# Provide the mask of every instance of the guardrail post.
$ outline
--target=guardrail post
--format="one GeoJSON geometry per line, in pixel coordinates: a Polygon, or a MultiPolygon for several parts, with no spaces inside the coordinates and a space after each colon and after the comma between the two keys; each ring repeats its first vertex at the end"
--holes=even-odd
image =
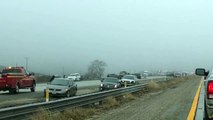
{"type": "Polygon", "coordinates": [[[46,91],[45,95],[46,93],[46,102],[49,102],[49,88],[47,86],[45,93],[46,91]]]}
{"type": "Polygon", "coordinates": [[[126,80],[124,83],[124,86],[126,89],[127,85],[126,80]]]}
{"type": "Polygon", "coordinates": [[[99,105],[102,105],[103,103],[103,101],[99,101],[99,105]]]}

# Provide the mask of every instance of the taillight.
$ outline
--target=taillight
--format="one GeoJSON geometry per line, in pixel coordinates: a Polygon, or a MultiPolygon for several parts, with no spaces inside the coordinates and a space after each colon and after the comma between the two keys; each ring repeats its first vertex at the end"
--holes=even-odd
{"type": "Polygon", "coordinates": [[[210,81],[209,83],[208,81],[208,85],[207,89],[208,97],[209,99],[213,99],[213,81],[210,81]]]}

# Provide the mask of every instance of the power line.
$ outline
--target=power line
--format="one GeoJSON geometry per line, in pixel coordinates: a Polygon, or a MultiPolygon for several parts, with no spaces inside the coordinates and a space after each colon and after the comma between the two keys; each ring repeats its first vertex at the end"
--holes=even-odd
{"type": "Polygon", "coordinates": [[[25,57],[26,63],[26,67],[25,65],[27,72],[28,70],[28,63],[29,57],[25,57]]]}

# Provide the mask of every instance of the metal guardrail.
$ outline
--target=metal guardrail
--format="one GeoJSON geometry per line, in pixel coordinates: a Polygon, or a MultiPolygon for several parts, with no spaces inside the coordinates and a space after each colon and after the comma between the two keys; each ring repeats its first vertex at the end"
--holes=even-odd
{"type": "Polygon", "coordinates": [[[126,88],[122,88],[106,91],[88,94],[74,97],[69,98],[61,99],[54,101],[47,102],[41,103],[37,103],[13,107],[8,108],[0,109],[0,120],[19,119],[29,119],[29,116],[39,111],[39,108],[42,108],[47,109],[51,111],[62,111],[66,109],[67,108],[72,108],[79,107],[99,102],[110,96],[114,96],[114,97],[129,93],[131,93],[139,91],[144,88],[148,84],[138,84],[140,85],[131,86],[126,88]]]}
{"type": "Polygon", "coordinates": [[[195,116],[195,120],[203,120],[203,119],[205,116],[204,112],[205,114],[204,100],[204,95],[205,93],[204,88],[205,90],[204,86],[204,82],[203,82],[200,93],[199,97],[199,101],[197,107],[196,113],[195,116]]]}

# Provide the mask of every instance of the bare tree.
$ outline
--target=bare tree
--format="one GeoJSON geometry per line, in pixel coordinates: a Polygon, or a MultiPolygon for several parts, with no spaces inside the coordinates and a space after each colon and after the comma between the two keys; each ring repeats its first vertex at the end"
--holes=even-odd
{"type": "Polygon", "coordinates": [[[103,75],[105,70],[106,64],[104,61],[96,60],[95,60],[92,62],[91,63],[88,68],[88,71],[89,79],[100,79],[103,75]]]}

